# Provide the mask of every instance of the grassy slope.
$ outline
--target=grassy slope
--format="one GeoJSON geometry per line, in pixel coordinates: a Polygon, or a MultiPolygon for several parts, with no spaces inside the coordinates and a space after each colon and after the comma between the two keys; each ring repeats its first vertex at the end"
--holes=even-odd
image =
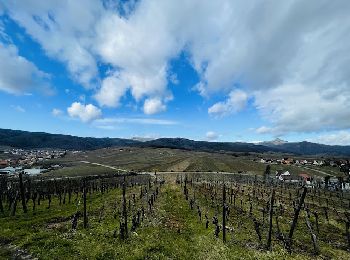
{"type": "Polygon", "coordinates": [[[174,149],[158,148],[126,148],[122,151],[118,149],[108,148],[110,149],[102,149],[94,151],[83,152],[78,154],[69,154],[64,158],[55,162],[66,164],[72,166],[80,166],[79,161],[87,161],[105,164],[129,170],[146,171],[201,171],[231,171],[235,172],[240,171],[249,171],[260,175],[266,167],[262,164],[253,163],[250,158],[241,156],[237,157],[228,154],[212,153],[188,151],[174,149]]]}
{"type": "MultiPolygon", "coordinates": [[[[79,203],[60,206],[55,198],[50,209],[46,209],[46,201],[39,207],[35,216],[31,211],[26,215],[22,214],[19,206],[17,217],[0,217],[0,226],[2,231],[0,235],[0,241],[10,241],[14,244],[20,246],[41,259],[176,259],[307,259],[312,257],[306,254],[300,253],[290,256],[279,246],[275,246],[274,251],[270,252],[256,249],[257,239],[249,220],[237,213],[234,215],[235,225],[243,221],[241,227],[235,226],[235,239],[230,239],[225,245],[221,240],[214,237],[212,224],[209,229],[205,229],[204,222],[200,222],[195,210],[191,210],[179,187],[172,182],[163,187],[159,198],[156,202],[156,208],[154,214],[150,214],[139,229],[125,242],[113,237],[113,233],[119,222],[118,218],[113,218],[114,204],[120,202],[121,198],[120,190],[114,190],[103,196],[99,194],[91,196],[88,200],[90,228],[83,231],[80,220],[77,232],[70,231],[70,217],[81,206],[79,203]]],[[[327,248],[333,257],[346,259],[348,253],[338,250],[333,252],[331,248],[327,248]]],[[[0,250],[0,255],[5,259],[8,255],[8,251],[0,250]]],[[[297,236],[309,236],[298,231],[297,236]]],[[[209,213],[213,213],[212,209],[208,209],[209,213]]]]}
{"type": "MultiPolygon", "coordinates": [[[[127,170],[146,171],[176,171],[180,172],[185,171],[240,172],[245,172],[260,175],[264,172],[266,165],[262,163],[251,161],[254,156],[235,156],[227,154],[199,152],[161,148],[124,148],[121,152],[119,148],[107,148],[94,151],[83,152],[76,154],[69,153],[65,158],[52,162],[66,165],[67,167],[46,174],[57,177],[60,176],[71,176],[109,173],[113,170],[99,166],[83,164],[79,161],[88,161],[113,166],[127,170]]],[[[290,165],[271,165],[271,171],[273,175],[276,170],[289,170],[294,176],[304,172],[322,177],[326,176],[319,172],[306,169],[290,165]]],[[[322,171],[335,176],[340,175],[339,169],[330,167],[323,167],[309,166],[315,169],[322,171]]]]}

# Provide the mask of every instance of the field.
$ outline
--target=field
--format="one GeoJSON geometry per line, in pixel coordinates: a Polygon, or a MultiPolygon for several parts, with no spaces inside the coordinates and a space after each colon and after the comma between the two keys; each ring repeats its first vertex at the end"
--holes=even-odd
{"type": "MultiPolygon", "coordinates": [[[[42,176],[36,177],[25,176],[12,178],[1,178],[0,209],[0,259],[164,259],[350,259],[350,196],[348,192],[330,191],[320,188],[304,188],[301,183],[292,185],[281,185],[274,182],[275,178],[264,178],[263,173],[267,165],[253,161],[254,155],[217,154],[169,149],[118,148],[69,154],[64,158],[54,162],[65,166],[61,169],[49,172],[42,176]],[[140,174],[130,173],[131,170],[146,173],[140,174]]],[[[296,174],[306,170],[293,166],[272,165],[272,171],[283,168],[296,174]]],[[[328,172],[315,169],[314,174],[323,176],[328,172]]]]}
{"type": "MultiPolygon", "coordinates": [[[[111,173],[117,169],[129,171],[162,172],[222,172],[243,173],[255,175],[262,175],[266,167],[263,163],[252,161],[259,157],[274,157],[281,158],[291,156],[282,154],[257,154],[235,153],[231,154],[227,153],[213,153],[161,148],[134,148],[126,147],[124,148],[108,148],[92,151],[86,151],[78,153],[69,153],[66,157],[50,163],[57,163],[63,165],[64,168],[49,172],[45,176],[59,177],[62,176],[74,176],[111,173]],[[90,164],[86,162],[101,164],[102,165],[90,164]],[[112,168],[102,166],[112,166],[112,168]]],[[[330,167],[322,167],[318,166],[298,167],[294,165],[271,165],[271,171],[273,174],[277,170],[288,170],[293,176],[305,172],[313,176],[324,177],[328,175],[337,176],[341,175],[338,168],[330,167]]]]}
{"type": "Polygon", "coordinates": [[[184,150],[160,148],[126,148],[109,148],[92,151],[89,151],[77,153],[70,153],[62,160],[58,162],[65,163],[72,165],[81,165],[80,161],[86,161],[104,164],[127,170],[144,171],[229,171],[249,171],[256,172],[263,171],[264,165],[254,164],[250,162],[249,158],[242,155],[234,155],[222,153],[213,153],[189,151],[184,150]]]}
{"type": "MultiPolygon", "coordinates": [[[[254,186],[252,181],[240,175],[205,174],[197,173],[182,175],[169,173],[159,175],[151,180],[145,175],[127,177],[126,203],[129,233],[127,237],[121,238],[120,224],[123,220],[123,208],[122,189],[107,178],[105,182],[99,180],[92,182],[93,191],[88,190],[86,211],[87,209],[88,225],[84,228],[84,221],[81,216],[77,221],[77,225],[73,228],[72,220],[77,212],[83,212],[82,193],[73,194],[68,202],[68,192],[63,194],[58,188],[45,193],[53,192],[50,204],[47,198],[42,197],[41,205],[32,210],[32,200],[27,201],[28,212],[23,214],[20,204],[14,216],[5,208],[0,224],[2,231],[0,238],[2,245],[1,253],[4,259],[13,253],[13,248],[9,250],[8,244],[15,245],[26,251],[21,253],[31,258],[36,257],[42,259],[113,259],[117,258],[122,259],[189,259],[257,259],[311,259],[316,256],[325,259],[345,259],[349,257],[343,220],[338,217],[348,211],[349,198],[337,199],[336,194],[325,192],[319,196],[311,191],[305,203],[308,207],[303,209],[293,239],[293,248],[290,255],[279,238],[281,230],[286,234],[289,227],[289,222],[293,217],[290,204],[300,196],[295,193],[296,188],[275,187],[277,204],[285,208],[284,213],[279,212],[280,206],[276,206],[275,215],[279,220],[279,228],[275,227],[277,220],[273,220],[272,246],[270,250],[266,249],[266,236],[268,232],[267,212],[264,216],[261,211],[269,200],[270,186],[258,181],[254,186]],[[319,211],[319,217],[317,221],[319,251],[315,253],[304,219],[308,210],[312,212],[319,211]],[[221,194],[223,177],[227,186],[227,204],[230,209],[225,227],[227,228],[226,242],[223,242],[222,225],[212,223],[215,216],[218,220],[218,224],[222,222],[221,194]],[[144,218],[137,228],[130,233],[132,219],[142,206],[146,208],[144,218]],[[157,188],[159,192],[154,204],[148,208],[150,195],[155,193],[157,188]],[[256,234],[253,218],[259,223],[261,238],[256,234]],[[141,189],[147,189],[142,198],[133,201],[134,194],[138,197],[141,189]],[[327,203],[327,220],[320,210],[327,203]],[[215,235],[215,225],[219,226],[219,233],[215,235]],[[287,202],[289,196],[293,197],[287,202]],[[142,183],[136,186],[136,182],[142,183]],[[161,184],[162,179],[165,183],[161,184]]],[[[314,217],[309,217],[315,231],[316,225],[314,217]]],[[[119,185],[122,177],[113,177],[119,185]]],[[[60,188],[68,184],[61,181],[60,188]]]]}

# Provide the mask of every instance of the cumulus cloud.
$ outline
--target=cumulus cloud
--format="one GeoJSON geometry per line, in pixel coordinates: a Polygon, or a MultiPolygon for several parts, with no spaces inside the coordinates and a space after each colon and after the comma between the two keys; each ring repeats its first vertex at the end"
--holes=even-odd
{"type": "Polygon", "coordinates": [[[65,1],[57,0],[51,1],[29,0],[27,1],[6,1],[4,4],[9,16],[22,26],[30,36],[40,44],[48,56],[59,60],[65,63],[69,71],[74,79],[85,87],[93,87],[97,77],[98,79],[96,61],[93,55],[89,50],[94,38],[94,25],[102,14],[103,10],[102,2],[91,0],[85,0],[83,8],[80,1],[65,1]]]}
{"type": "Polygon", "coordinates": [[[144,113],[149,115],[152,114],[158,113],[166,110],[166,107],[159,98],[150,98],[145,100],[143,108],[144,113]]]}
{"type": "Polygon", "coordinates": [[[63,113],[63,111],[59,109],[55,108],[54,108],[51,113],[52,113],[52,115],[56,117],[62,115],[63,113]]]}
{"type": "Polygon", "coordinates": [[[83,122],[89,122],[96,119],[100,118],[102,114],[100,109],[95,106],[91,104],[85,105],[78,102],[74,102],[71,106],[67,108],[68,115],[71,117],[75,117],[80,119],[83,122]]]}
{"type": "Polygon", "coordinates": [[[324,134],[323,134],[311,139],[309,139],[309,141],[319,143],[331,145],[350,145],[350,132],[348,131],[342,130],[344,131],[337,131],[324,134]]]}
{"type": "Polygon", "coordinates": [[[282,85],[272,89],[264,91],[260,91],[255,94],[257,107],[261,112],[263,116],[273,124],[273,127],[264,130],[277,134],[282,134],[288,132],[312,132],[321,129],[331,130],[350,128],[350,102],[350,91],[345,90],[339,93],[339,86],[330,86],[324,89],[320,89],[316,86],[295,84],[296,85],[282,85]]]}
{"type": "MultiPolygon", "coordinates": [[[[10,17],[20,24],[41,45],[48,55],[65,63],[73,78],[85,86],[90,87],[100,82],[97,66],[99,62],[109,65],[119,74],[108,75],[96,92],[96,98],[100,105],[117,107],[127,88],[137,101],[144,102],[144,112],[150,114],[166,110],[166,97],[169,96],[168,81],[172,80],[169,62],[183,52],[188,53],[189,62],[197,72],[200,79],[197,85],[197,89],[201,95],[210,97],[214,93],[230,93],[237,85],[250,97],[255,98],[255,105],[258,110],[271,125],[271,131],[283,133],[290,131],[303,132],[332,129],[343,129],[349,126],[347,122],[350,100],[350,79],[349,75],[350,61],[348,54],[350,50],[350,20],[348,16],[350,1],[309,0],[263,1],[223,0],[211,1],[191,0],[144,0],[121,6],[108,1],[108,6],[100,1],[86,0],[82,9],[79,1],[47,1],[31,0],[29,1],[6,1],[5,7],[10,17]]],[[[227,100],[213,105],[207,112],[217,115],[229,114],[239,110],[236,105],[232,106],[230,96],[227,100]]]]}
{"type": "Polygon", "coordinates": [[[208,113],[212,115],[221,116],[230,114],[235,113],[243,109],[246,105],[248,98],[247,94],[244,92],[240,90],[235,90],[231,91],[227,100],[223,102],[219,102],[215,104],[208,109],[208,113]]]}
{"type": "Polygon", "coordinates": [[[34,90],[40,91],[46,94],[50,94],[50,89],[49,85],[47,81],[49,75],[42,71],[37,68],[34,64],[18,54],[18,49],[13,44],[5,45],[0,43],[0,90],[13,94],[18,94],[16,95],[24,94],[29,91],[34,90]]]}
{"type": "Polygon", "coordinates": [[[102,84],[101,88],[97,94],[95,96],[96,99],[101,106],[116,107],[120,106],[120,100],[124,95],[127,90],[127,84],[121,79],[120,78],[118,74],[114,74],[105,78],[102,82],[102,84]]]}
{"type": "Polygon", "coordinates": [[[206,134],[206,140],[209,141],[215,141],[219,138],[219,134],[216,134],[218,133],[212,131],[208,131],[206,134]]]}

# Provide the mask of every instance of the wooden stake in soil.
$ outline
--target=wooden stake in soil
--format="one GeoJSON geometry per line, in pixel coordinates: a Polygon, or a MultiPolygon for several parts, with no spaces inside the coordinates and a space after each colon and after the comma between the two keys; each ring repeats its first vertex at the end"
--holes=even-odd
{"type": "Polygon", "coordinates": [[[15,216],[16,212],[17,202],[18,194],[18,190],[15,194],[15,196],[11,206],[11,214],[9,215],[14,216],[15,216]]]}
{"type": "MultiPolygon", "coordinates": [[[[123,213],[124,223],[124,238],[127,238],[128,236],[128,232],[127,217],[127,213],[126,196],[126,182],[124,177],[123,186],[123,211],[122,215],[123,213]]],[[[150,181],[149,182],[149,186],[151,186],[150,181]]]]}
{"type": "Polygon", "coordinates": [[[307,191],[307,189],[308,188],[304,187],[303,192],[300,199],[298,206],[295,211],[294,217],[291,226],[290,231],[288,237],[288,246],[287,250],[290,252],[291,252],[292,240],[293,234],[296,227],[299,214],[305,199],[307,191]]]}
{"type": "Polygon", "coordinates": [[[319,247],[318,247],[316,234],[314,233],[308,216],[305,217],[306,220],[306,224],[310,233],[314,249],[314,254],[317,255],[319,254],[319,247]]]}
{"type": "Polygon", "coordinates": [[[23,172],[21,172],[19,173],[20,189],[21,197],[23,212],[26,213],[27,213],[27,210],[25,196],[25,191],[23,181],[23,172]]]}
{"type": "Polygon", "coordinates": [[[224,183],[223,185],[223,202],[222,209],[223,207],[222,223],[223,238],[223,242],[226,242],[226,188],[224,183]]]}
{"type": "Polygon", "coordinates": [[[347,221],[346,222],[346,229],[347,243],[348,249],[350,249],[350,234],[349,230],[350,228],[350,224],[349,220],[347,221]]]}
{"type": "Polygon", "coordinates": [[[269,211],[269,229],[267,238],[267,242],[266,246],[267,250],[271,250],[271,241],[272,233],[273,215],[273,210],[275,194],[275,190],[273,189],[272,188],[271,198],[270,196],[269,211]]]}
{"type": "Polygon", "coordinates": [[[84,225],[84,229],[86,229],[88,224],[87,212],[86,197],[86,181],[84,178],[83,183],[83,203],[84,209],[83,213],[84,225]]]}

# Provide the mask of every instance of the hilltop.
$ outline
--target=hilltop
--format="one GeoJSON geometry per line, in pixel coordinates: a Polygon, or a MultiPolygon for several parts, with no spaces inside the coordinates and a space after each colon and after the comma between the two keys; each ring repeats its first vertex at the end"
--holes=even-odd
{"type": "Polygon", "coordinates": [[[289,153],[301,155],[321,155],[346,156],[350,156],[350,146],[329,145],[307,142],[286,142],[280,139],[269,142],[263,142],[258,144],[239,142],[218,142],[196,141],[183,138],[161,138],[153,140],[149,140],[114,138],[79,137],[75,136],[58,134],[52,134],[41,132],[33,132],[5,129],[0,129],[0,146],[6,146],[25,149],[50,148],[72,150],[92,150],[110,147],[140,147],[167,148],[189,150],[211,152],[252,152],[261,153],[270,152],[289,153]]]}

